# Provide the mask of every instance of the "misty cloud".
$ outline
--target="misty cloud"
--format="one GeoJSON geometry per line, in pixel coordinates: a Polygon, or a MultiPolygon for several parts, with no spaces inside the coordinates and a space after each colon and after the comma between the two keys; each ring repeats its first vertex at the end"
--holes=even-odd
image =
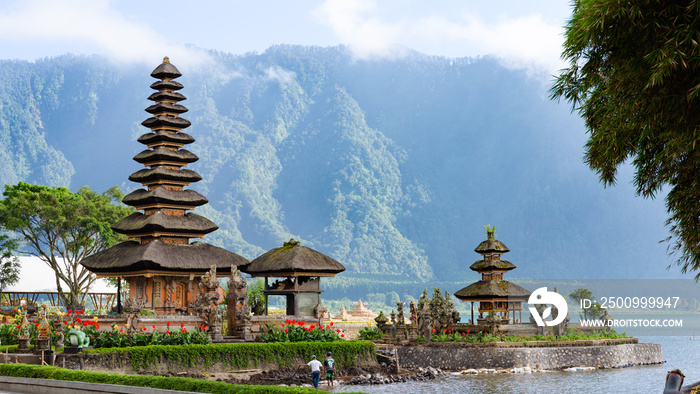
{"type": "Polygon", "coordinates": [[[486,23],[477,15],[466,13],[452,15],[447,13],[426,15],[419,17],[407,12],[400,15],[380,9],[385,4],[374,0],[327,0],[315,10],[315,16],[323,23],[331,27],[341,41],[348,44],[358,58],[403,56],[400,48],[407,46],[425,53],[455,57],[493,55],[503,60],[504,65],[511,68],[524,68],[532,71],[541,70],[553,73],[563,66],[560,56],[563,39],[563,27],[545,22],[540,15],[535,14],[514,18],[502,17],[495,22],[486,23]],[[390,15],[394,18],[390,21],[381,19],[379,15],[390,15]]]}
{"type": "Polygon", "coordinates": [[[6,8],[0,16],[0,43],[16,45],[33,45],[46,42],[58,46],[69,44],[71,48],[80,48],[87,53],[98,53],[120,63],[143,63],[151,65],[160,61],[163,56],[169,56],[180,67],[197,67],[210,61],[208,56],[205,52],[176,43],[145,25],[131,21],[112,8],[108,0],[63,0],[49,1],[28,0],[16,3],[14,7],[6,8]]]}
{"type": "Polygon", "coordinates": [[[281,85],[285,85],[290,84],[294,82],[296,78],[296,73],[292,71],[288,71],[276,65],[267,68],[264,72],[264,78],[268,80],[272,80],[276,81],[281,85]]]}

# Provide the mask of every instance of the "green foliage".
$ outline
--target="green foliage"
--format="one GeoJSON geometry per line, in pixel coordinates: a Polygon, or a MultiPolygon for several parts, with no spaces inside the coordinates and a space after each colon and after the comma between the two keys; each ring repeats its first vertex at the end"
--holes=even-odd
{"type": "Polygon", "coordinates": [[[19,281],[20,267],[19,259],[13,255],[13,253],[17,247],[16,240],[11,239],[6,235],[0,233],[0,294],[7,287],[13,285],[19,281]]]}
{"type": "Polygon", "coordinates": [[[264,314],[265,308],[265,300],[263,291],[264,289],[264,283],[262,278],[258,278],[247,282],[247,286],[248,304],[252,312],[256,315],[260,315],[264,314]]]}
{"type": "Polygon", "coordinates": [[[65,188],[36,185],[21,182],[16,185],[6,185],[3,195],[5,199],[0,202],[0,226],[19,235],[26,249],[23,253],[31,254],[38,257],[54,271],[57,289],[65,305],[72,309],[77,309],[84,304],[87,291],[95,279],[86,268],[80,265],[81,259],[115,244],[122,238],[111,230],[111,225],[134,210],[119,204],[122,194],[115,186],[101,195],[85,186],[74,193],[65,188]]]}
{"type": "Polygon", "coordinates": [[[578,304],[580,304],[581,300],[584,299],[588,299],[593,300],[594,298],[592,293],[593,292],[586,288],[579,288],[575,290],[568,296],[572,299],[578,304]]]}
{"type": "Polygon", "coordinates": [[[552,89],[552,98],[564,98],[572,103],[585,120],[590,136],[586,144],[585,161],[595,171],[606,186],[615,184],[618,169],[626,162],[632,162],[636,172],[634,180],[637,194],[652,198],[667,185],[671,186],[665,201],[669,216],[667,224],[675,240],[669,244],[669,251],[677,256],[683,272],[698,271],[695,278],[700,280],[700,201],[697,197],[700,151],[696,146],[698,139],[697,126],[700,121],[700,59],[697,55],[700,9],[695,3],[601,0],[579,0],[574,2],[573,16],[567,25],[563,56],[570,66],[562,70],[552,89]]]}
{"type": "Polygon", "coordinates": [[[581,300],[587,299],[591,301],[590,307],[586,308],[582,308],[582,314],[579,314],[580,319],[598,319],[606,314],[606,309],[601,307],[603,306],[595,300],[594,302],[595,297],[593,295],[592,291],[586,288],[578,288],[573,292],[569,295],[572,299],[576,301],[577,305],[581,306],[581,300]]]}
{"type": "Polygon", "coordinates": [[[166,360],[170,368],[181,366],[191,367],[196,365],[208,368],[217,362],[238,369],[254,368],[259,365],[272,363],[281,368],[292,367],[296,365],[302,360],[308,360],[313,355],[324,354],[329,351],[333,352],[334,358],[338,366],[354,366],[361,358],[376,357],[374,343],[365,341],[342,341],[338,342],[306,342],[284,343],[228,344],[166,346],[157,345],[138,347],[94,349],[84,351],[89,353],[125,355],[131,359],[131,366],[134,371],[146,370],[157,364],[162,358],[166,360]]]}
{"type": "Polygon", "coordinates": [[[434,329],[431,337],[431,341],[436,342],[459,342],[478,343],[501,342],[522,342],[524,346],[529,341],[568,341],[583,340],[616,339],[628,337],[624,333],[619,334],[613,330],[605,331],[594,331],[591,333],[585,333],[580,330],[575,330],[571,328],[562,336],[547,335],[527,336],[523,337],[519,336],[503,336],[495,335],[486,331],[475,333],[469,331],[463,332],[454,331],[445,329],[443,332],[438,332],[434,329]]]}
{"type": "Polygon", "coordinates": [[[368,326],[366,327],[362,327],[359,331],[359,335],[358,335],[361,340],[378,340],[383,338],[385,334],[384,334],[376,327],[372,327],[368,326]]]}
{"type": "Polygon", "coordinates": [[[6,345],[17,344],[17,329],[15,324],[0,324],[0,345],[6,345]]]}
{"type": "Polygon", "coordinates": [[[46,379],[120,385],[192,392],[213,393],[309,393],[317,391],[311,389],[292,387],[262,386],[250,385],[233,385],[228,383],[189,378],[151,376],[147,375],[124,375],[99,372],[71,370],[54,367],[19,364],[0,364],[0,375],[38,379],[46,379]]]}
{"type": "Polygon", "coordinates": [[[97,349],[102,348],[127,347],[158,345],[175,345],[208,344],[212,341],[202,325],[193,331],[189,331],[182,327],[169,327],[165,333],[159,333],[153,326],[152,330],[146,327],[142,327],[138,332],[129,333],[125,332],[123,328],[113,326],[111,331],[98,330],[97,326],[93,324],[89,324],[82,327],[83,332],[90,338],[90,345],[97,349]]]}
{"type": "Polygon", "coordinates": [[[155,312],[145,308],[143,308],[139,313],[140,316],[155,316],[156,314],[155,312]]]}
{"type": "Polygon", "coordinates": [[[11,345],[0,345],[0,353],[6,353],[4,352],[13,353],[18,346],[17,344],[13,344],[11,345]]]}
{"type": "Polygon", "coordinates": [[[340,333],[341,329],[335,329],[332,322],[328,325],[323,326],[314,324],[307,325],[302,321],[286,319],[285,324],[282,324],[279,328],[270,324],[266,324],[264,331],[259,337],[262,342],[270,343],[271,342],[333,342],[342,341],[345,335],[340,333]]]}

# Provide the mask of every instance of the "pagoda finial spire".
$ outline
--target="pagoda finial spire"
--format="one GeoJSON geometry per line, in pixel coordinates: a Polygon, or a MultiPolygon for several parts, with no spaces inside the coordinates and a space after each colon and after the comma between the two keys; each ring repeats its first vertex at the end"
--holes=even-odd
{"type": "Polygon", "coordinates": [[[483,227],[487,230],[487,239],[492,241],[495,240],[495,226],[488,225],[483,227]]]}
{"type": "Polygon", "coordinates": [[[163,63],[170,63],[169,57],[167,56],[166,55],[163,59],[163,63]]]}

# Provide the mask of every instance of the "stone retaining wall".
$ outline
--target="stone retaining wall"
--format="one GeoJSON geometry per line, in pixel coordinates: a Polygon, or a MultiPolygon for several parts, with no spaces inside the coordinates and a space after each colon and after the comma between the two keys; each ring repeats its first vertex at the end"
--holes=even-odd
{"type": "Polygon", "coordinates": [[[528,367],[535,369],[557,369],[574,366],[581,367],[621,367],[644,364],[659,364],[663,362],[661,344],[647,343],[601,346],[555,347],[532,348],[530,347],[512,348],[458,347],[447,348],[443,346],[397,346],[400,368],[411,369],[431,367],[455,371],[486,368],[491,369],[498,369],[528,367]]]}

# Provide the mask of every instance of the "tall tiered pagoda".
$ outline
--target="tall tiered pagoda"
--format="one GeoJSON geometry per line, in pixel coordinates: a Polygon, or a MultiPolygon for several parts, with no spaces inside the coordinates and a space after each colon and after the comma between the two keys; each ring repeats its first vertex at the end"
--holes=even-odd
{"type": "Polygon", "coordinates": [[[129,283],[131,303],[160,314],[193,312],[189,306],[197,297],[197,281],[213,266],[217,266],[217,275],[229,275],[232,266],[243,268],[249,263],[245,258],[221,248],[200,242],[189,242],[193,238],[199,238],[219,228],[213,222],[190,211],[209,202],[204,196],[186,187],[202,178],[194,171],[182,168],[198,160],[197,156],[183,147],[194,142],[194,138],[181,130],[190,126],[190,122],[179,116],[189,110],[179,103],[186,98],[178,91],[184,86],[175,80],[182,75],[167,57],[150,75],[160,80],[150,86],[157,91],[148,97],[154,104],[145,109],[152,115],[141,124],[151,130],[137,140],[148,147],[133,159],[147,167],[132,174],[129,179],[143,186],[124,197],[123,203],[142,211],[132,214],[113,225],[112,229],[128,237],[127,241],[83,259],[81,263],[99,277],[122,277],[129,283]]]}
{"type": "Polygon", "coordinates": [[[529,291],[519,286],[503,280],[503,274],[517,267],[512,263],[501,259],[501,255],[510,251],[503,243],[495,239],[495,227],[486,226],[487,232],[487,240],[483,241],[475,248],[475,252],[482,254],[482,260],[477,261],[471,265],[470,269],[481,274],[481,280],[470,285],[454,293],[454,296],[463,301],[471,301],[472,321],[474,323],[474,302],[479,302],[479,316],[477,320],[480,324],[486,322],[484,314],[489,314],[493,313],[501,317],[502,323],[508,323],[511,317],[515,320],[516,311],[521,322],[522,302],[527,301],[530,295],[529,291]]]}

